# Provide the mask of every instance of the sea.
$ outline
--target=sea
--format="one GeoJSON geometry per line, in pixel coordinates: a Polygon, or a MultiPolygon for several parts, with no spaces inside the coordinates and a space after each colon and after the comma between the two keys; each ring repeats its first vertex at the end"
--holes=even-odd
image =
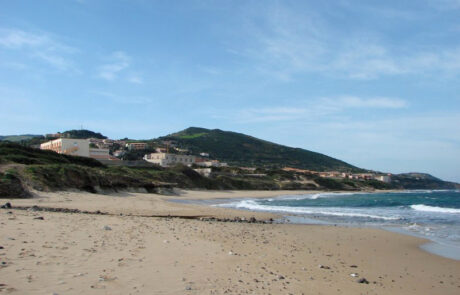
{"type": "Polygon", "coordinates": [[[256,211],[273,212],[280,213],[285,217],[277,222],[312,224],[334,224],[347,226],[376,227],[425,238],[431,241],[421,247],[428,251],[449,258],[460,260],[460,190],[407,190],[409,191],[366,193],[362,192],[344,193],[318,193],[299,195],[283,195],[275,198],[255,199],[220,200],[215,206],[256,211]]]}

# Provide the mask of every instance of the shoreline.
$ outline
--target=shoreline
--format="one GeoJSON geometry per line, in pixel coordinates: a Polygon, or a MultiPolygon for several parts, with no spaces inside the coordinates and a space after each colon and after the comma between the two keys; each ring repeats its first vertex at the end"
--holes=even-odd
{"type": "MultiPolygon", "coordinates": [[[[7,266],[0,266],[0,289],[8,294],[49,294],[55,292],[59,294],[152,294],[238,294],[245,293],[268,294],[301,294],[307,290],[312,294],[357,294],[361,293],[390,294],[457,294],[460,287],[460,262],[431,254],[418,247],[427,240],[377,229],[327,225],[269,224],[208,221],[174,218],[148,218],[140,215],[165,214],[179,216],[254,217],[258,220],[273,218],[273,214],[173,203],[170,199],[178,199],[177,195],[168,196],[149,194],[122,193],[110,195],[101,195],[78,192],[59,192],[55,193],[38,193],[38,197],[31,199],[4,199],[1,203],[10,202],[14,206],[38,206],[109,212],[113,215],[61,213],[26,210],[0,210],[0,236],[5,237],[0,243],[0,259],[7,266]],[[364,278],[369,284],[357,283],[364,278]]],[[[241,191],[225,192],[181,191],[180,199],[191,199],[198,196],[203,200],[220,198],[265,197],[279,195],[280,191],[241,191]]]]}
{"type": "Polygon", "coordinates": [[[220,198],[210,198],[206,197],[183,200],[184,199],[173,199],[169,201],[186,204],[192,204],[206,206],[211,206],[219,208],[230,208],[245,212],[262,212],[274,214],[278,216],[275,222],[280,223],[284,223],[310,225],[331,225],[345,227],[370,228],[383,230],[419,238],[425,241],[419,244],[419,248],[424,251],[446,258],[460,261],[460,249],[459,245],[455,245],[450,242],[440,239],[434,236],[426,236],[420,233],[413,232],[406,228],[407,224],[403,223],[386,224],[354,223],[349,223],[342,221],[337,221],[325,220],[316,216],[305,216],[302,214],[291,213],[279,211],[269,211],[244,208],[224,207],[218,206],[234,200],[242,201],[263,198],[282,198],[288,196],[292,196],[306,194],[331,194],[335,193],[339,194],[374,193],[393,193],[409,191],[411,190],[375,190],[371,191],[356,192],[342,191],[301,191],[301,193],[288,193],[284,190],[282,195],[273,195],[270,193],[260,192],[251,197],[243,196],[222,197],[223,194],[218,194],[220,198]]]}

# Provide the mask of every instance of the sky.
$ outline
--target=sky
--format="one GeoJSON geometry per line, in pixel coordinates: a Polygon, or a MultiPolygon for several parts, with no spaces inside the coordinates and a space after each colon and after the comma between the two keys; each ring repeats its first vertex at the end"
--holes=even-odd
{"type": "Polygon", "coordinates": [[[240,132],[277,143],[323,153],[360,167],[393,173],[426,172],[443,179],[460,182],[460,0],[368,1],[337,0],[323,1],[228,1],[206,0],[173,1],[123,0],[0,0],[0,134],[42,134],[82,128],[100,132],[111,138],[149,139],[175,132],[192,126],[240,132]]]}

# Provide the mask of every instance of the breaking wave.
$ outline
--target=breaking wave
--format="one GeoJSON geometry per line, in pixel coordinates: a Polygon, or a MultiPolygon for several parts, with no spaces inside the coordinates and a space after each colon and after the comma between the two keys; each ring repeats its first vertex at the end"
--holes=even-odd
{"type": "Polygon", "coordinates": [[[342,208],[327,208],[330,210],[324,210],[325,208],[319,209],[321,208],[298,207],[280,206],[271,206],[258,204],[256,201],[248,200],[243,200],[243,201],[225,204],[221,204],[217,206],[224,207],[228,207],[240,209],[245,209],[258,211],[281,212],[295,214],[312,214],[329,216],[348,217],[368,218],[372,219],[389,220],[397,220],[401,219],[400,217],[392,216],[391,217],[372,214],[361,213],[355,212],[344,212],[342,208]]]}
{"type": "Polygon", "coordinates": [[[418,211],[428,212],[443,213],[456,214],[460,214],[460,209],[450,208],[446,208],[433,206],[429,206],[421,204],[416,204],[418,205],[411,205],[410,207],[415,210],[418,211]]]}

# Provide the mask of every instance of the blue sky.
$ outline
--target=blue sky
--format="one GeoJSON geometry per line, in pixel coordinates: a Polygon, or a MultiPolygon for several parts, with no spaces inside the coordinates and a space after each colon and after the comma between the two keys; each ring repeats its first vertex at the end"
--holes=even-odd
{"type": "Polygon", "coordinates": [[[447,180],[460,181],[460,38],[460,0],[379,1],[228,1],[206,0],[186,1],[106,0],[14,1],[0,0],[0,102],[1,134],[41,134],[83,127],[103,133],[112,138],[153,138],[193,126],[242,132],[270,141],[320,152],[362,167],[396,173],[414,171],[427,172],[447,180]]]}

